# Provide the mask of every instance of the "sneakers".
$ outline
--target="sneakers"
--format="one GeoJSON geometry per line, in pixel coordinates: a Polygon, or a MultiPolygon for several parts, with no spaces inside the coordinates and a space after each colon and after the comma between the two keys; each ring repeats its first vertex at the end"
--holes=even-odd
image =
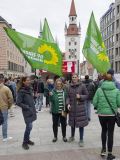
{"type": "Polygon", "coordinates": [[[23,149],[28,150],[29,148],[28,144],[27,143],[23,143],[22,145],[23,149]]]}
{"type": "Polygon", "coordinates": [[[101,155],[102,156],[106,156],[106,149],[102,149],[101,152],[100,156],[101,155]]]}
{"type": "Polygon", "coordinates": [[[4,138],[3,141],[4,142],[6,142],[14,138],[10,137],[6,137],[8,138],[4,138]]]}
{"type": "Polygon", "coordinates": [[[84,147],[84,141],[82,140],[80,140],[79,145],[80,147],[84,147]]]}
{"type": "Polygon", "coordinates": [[[35,143],[33,141],[29,140],[27,144],[33,146],[35,143]]]}
{"type": "Polygon", "coordinates": [[[53,143],[57,141],[57,138],[55,136],[52,141],[53,143]]]}
{"type": "Polygon", "coordinates": [[[67,142],[67,138],[65,137],[63,137],[63,141],[66,142],[67,142]]]}
{"type": "Polygon", "coordinates": [[[110,153],[108,153],[107,160],[111,160],[115,159],[115,156],[110,153]]]}

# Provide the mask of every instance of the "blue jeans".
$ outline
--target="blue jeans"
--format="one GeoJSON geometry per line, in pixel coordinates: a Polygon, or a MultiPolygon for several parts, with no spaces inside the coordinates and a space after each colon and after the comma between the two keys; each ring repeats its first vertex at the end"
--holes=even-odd
{"type": "Polygon", "coordinates": [[[92,119],[91,118],[91,101],[87,100],[86,102],[85,100],[85,104],[86,112],[88,120],[92,119]]]}
{"type": "Polygon", "coordinates": [[[28,123],[26,123],[26,128],[24,134],[23,144],[24,143],[28,143],[28,142],[30,139],[30,133],[32,129],[33,125],[32,127],[32,122],[28,123]]]}
{"type": "Polygon", "coordinates": [[[7,138],[7,134],[8,124],[8,110],[2,110],[2,112],[4,119],[4,123],[2,125],[2,133],[3,139],[7,138]]]}
{"type": "MultiPolygon", "coordinates": [[[[84,127],[79,127],[79,130],[80,140],[83,140],[84,132],[84,127]]],[[[71,127],[71,137],[74,137],[75,135],[75,127],[71,127]]]]}
{"type": "Polygon", "coordinates": [[[43,93],[39,93],[41,94],[36,98],[36,105],[35,103],[36,110],[37,108],[40,112],[42,107],[43,101],[43,93]]]}

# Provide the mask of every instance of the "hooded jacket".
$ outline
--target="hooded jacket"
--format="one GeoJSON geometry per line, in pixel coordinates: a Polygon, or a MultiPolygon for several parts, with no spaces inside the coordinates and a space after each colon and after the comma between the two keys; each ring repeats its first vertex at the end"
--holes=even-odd
{"type": "Polygon", "coordinates": [[[116,87],[114,83],[115,82],[109,81],[104,81],[101,86],[101,87],[97,89],[99,90],[97,90],[93,99],[93,104],[96,109],[97,109],[97,113],[99,114],[106,115],[114,115],[114,114],[106,99],[102,90],[103,89],[111,105],[115,112],[117,112],[118,108],[119,106],[120,108],[120,92],[116,87]]]}

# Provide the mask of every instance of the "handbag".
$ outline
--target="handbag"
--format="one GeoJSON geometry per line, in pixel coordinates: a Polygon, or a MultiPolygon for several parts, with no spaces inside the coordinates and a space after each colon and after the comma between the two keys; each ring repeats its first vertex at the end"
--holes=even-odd
{"type": "Polygon", "coordinates": [[[116,113],[112,107],[112,106],[109,101],[107,95],[106,97],[105,91],[101,88],[108,103],[112,110],[115,115],[115,121],[118,127],[120,127],[120,113],[118,112],[116,113]]]}
{"type": "Polygon", "coordinates": [[[63,110],[62,109],[62,114],[61,115],[66,118],[67,116],[67,112],[63,110]]]}
{"type": "Polygon", "coordinates": [[[1,126],[4,122],[4,118],[1,110],[0,111],[0,124],[1,126]]]}

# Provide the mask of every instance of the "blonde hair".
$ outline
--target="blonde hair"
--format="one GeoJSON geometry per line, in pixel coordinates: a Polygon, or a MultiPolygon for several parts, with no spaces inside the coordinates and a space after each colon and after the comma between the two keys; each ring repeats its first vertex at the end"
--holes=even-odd
{"type": "Polygon", "coordinates": [[[111,81],[112,81],[112,75],[110,74],[104,74],[106,75],[102,75],[104,76],[104,80],[111,81]]]}
{"type": "Polygon", "coordinates": [[[56,79],[55,84],[55,89],[57,85],[57,82],[61,82],[62,88],[63,90],[64,86],[64,85],[61,79],[59,78],[60,79],[56,79]]]}

